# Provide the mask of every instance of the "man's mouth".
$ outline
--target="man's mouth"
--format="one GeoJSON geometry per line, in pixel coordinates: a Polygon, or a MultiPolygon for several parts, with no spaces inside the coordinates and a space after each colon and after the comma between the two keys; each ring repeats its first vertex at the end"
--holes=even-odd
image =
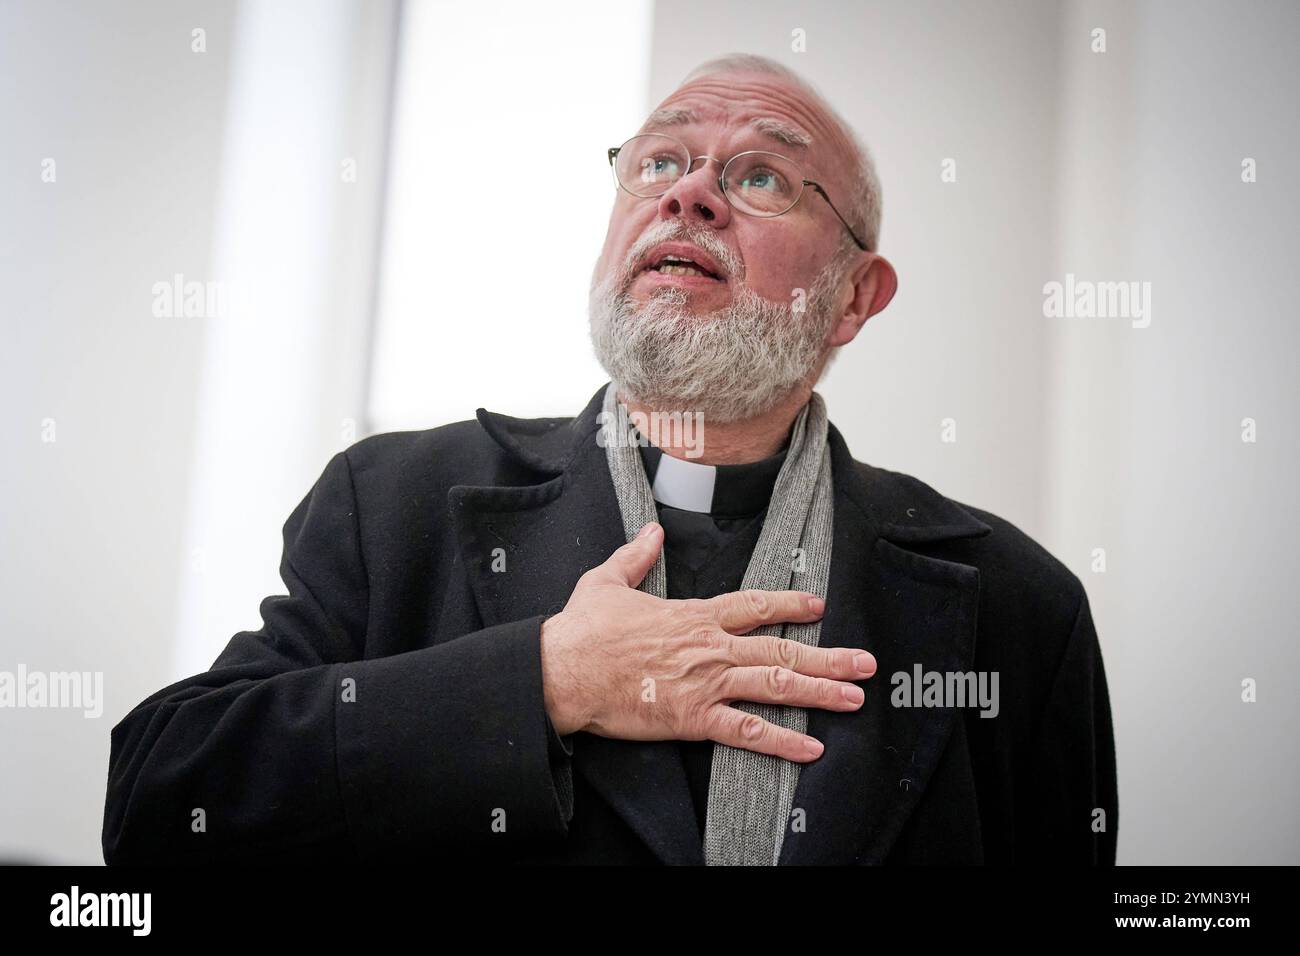
{"type": "Polygon", "coordinates": [[[718,275],[708,270],[691,260],[683,257],[665,256],[657,263],[649,266],[649,270],[669,275],[684,276],[699,276],[715,280],[719,279],[718,275]]]}
{"type": "Polygon", "coordinates": [[[724,282],[722,268],[715,259],[706,252],[695,248],[693,244],[676,242],[677,243],[662,243],[656,248],[651,250],[641,269],[642,273],[654,272],[664,276],[705,279],[716,282],[724,282]]]}

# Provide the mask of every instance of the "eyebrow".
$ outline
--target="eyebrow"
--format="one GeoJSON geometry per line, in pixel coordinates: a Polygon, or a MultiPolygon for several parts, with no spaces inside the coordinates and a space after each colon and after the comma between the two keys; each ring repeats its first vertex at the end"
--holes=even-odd
{"type": "MultiPolygon", "coordinates": [[[[751,120],[749,125],[761,134],[771,137],[786,145],[804,149],[811,147],[812,139],[807,133],[780,120],[768,117],[758,117],[751,120]]],[[[652,112],[646,122],[645,127],[667,127],[684,125],[696,122],[695,116],[688,110],[677,108],[661,108],[652,112]]]]}

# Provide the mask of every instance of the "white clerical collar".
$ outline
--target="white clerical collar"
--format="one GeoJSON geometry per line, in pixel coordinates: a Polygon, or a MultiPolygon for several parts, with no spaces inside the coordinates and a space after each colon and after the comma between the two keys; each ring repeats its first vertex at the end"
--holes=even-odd
{"type": "Polygon", "coordinates": [[[665,453],[660,455],[652,488],[653,499],[665,505],[688,511],[708,513],[712,510],[717,467],[674,457],[665,453]]]}

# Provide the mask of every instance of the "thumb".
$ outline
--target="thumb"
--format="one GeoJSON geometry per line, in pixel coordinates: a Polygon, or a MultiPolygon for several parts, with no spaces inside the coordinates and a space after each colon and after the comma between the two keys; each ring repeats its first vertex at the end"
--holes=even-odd
{"type": "Polygon", "coordinates": [[[616,550],[604,564],[617,582],[633,588],[637,587],[654,564],[660,552],[663,541],[663,530],[657,522],[650,522],[642,528],[634,539],[616,550]]]}

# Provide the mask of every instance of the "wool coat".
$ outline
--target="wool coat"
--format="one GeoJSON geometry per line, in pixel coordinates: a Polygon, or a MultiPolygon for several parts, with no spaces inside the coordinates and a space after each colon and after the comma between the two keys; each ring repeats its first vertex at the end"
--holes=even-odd
{"type": "MultiPolygon", "coordinates": [[[[235,634],[209,670],[161,689],[134,707],[112,730],[102,842],[106,863],[414,861],[488,863],[701,864],[702,848],[679,746],[671,741],[625,741],[577,731],[557,746],[544,706],[540,648],[541,623],[564,607],[578,579],[626,540],[603,449],[596,438],[603,385],[575,418],[518,419],[478,409],[477,419],[431,429],[374,435],[336,454],[284,525],[281,573],[287,592],[261,602],[262,627],[235,634]]],[[[1010,522],[947,498],[915,478],[857,461],[831,423],[835,534],[821,645],[868,649],[879,664],[854,712],[809,711],[808,733],[825,744],[823,756],[802,767],[779,864],[1113,864],[1118,826],[1115,754],[1106,678],[1086,594],[1078,578],[1010,522]],[[947,699],[926,707],[899,675],[997,674],[997,712],[947,699]]]]}

